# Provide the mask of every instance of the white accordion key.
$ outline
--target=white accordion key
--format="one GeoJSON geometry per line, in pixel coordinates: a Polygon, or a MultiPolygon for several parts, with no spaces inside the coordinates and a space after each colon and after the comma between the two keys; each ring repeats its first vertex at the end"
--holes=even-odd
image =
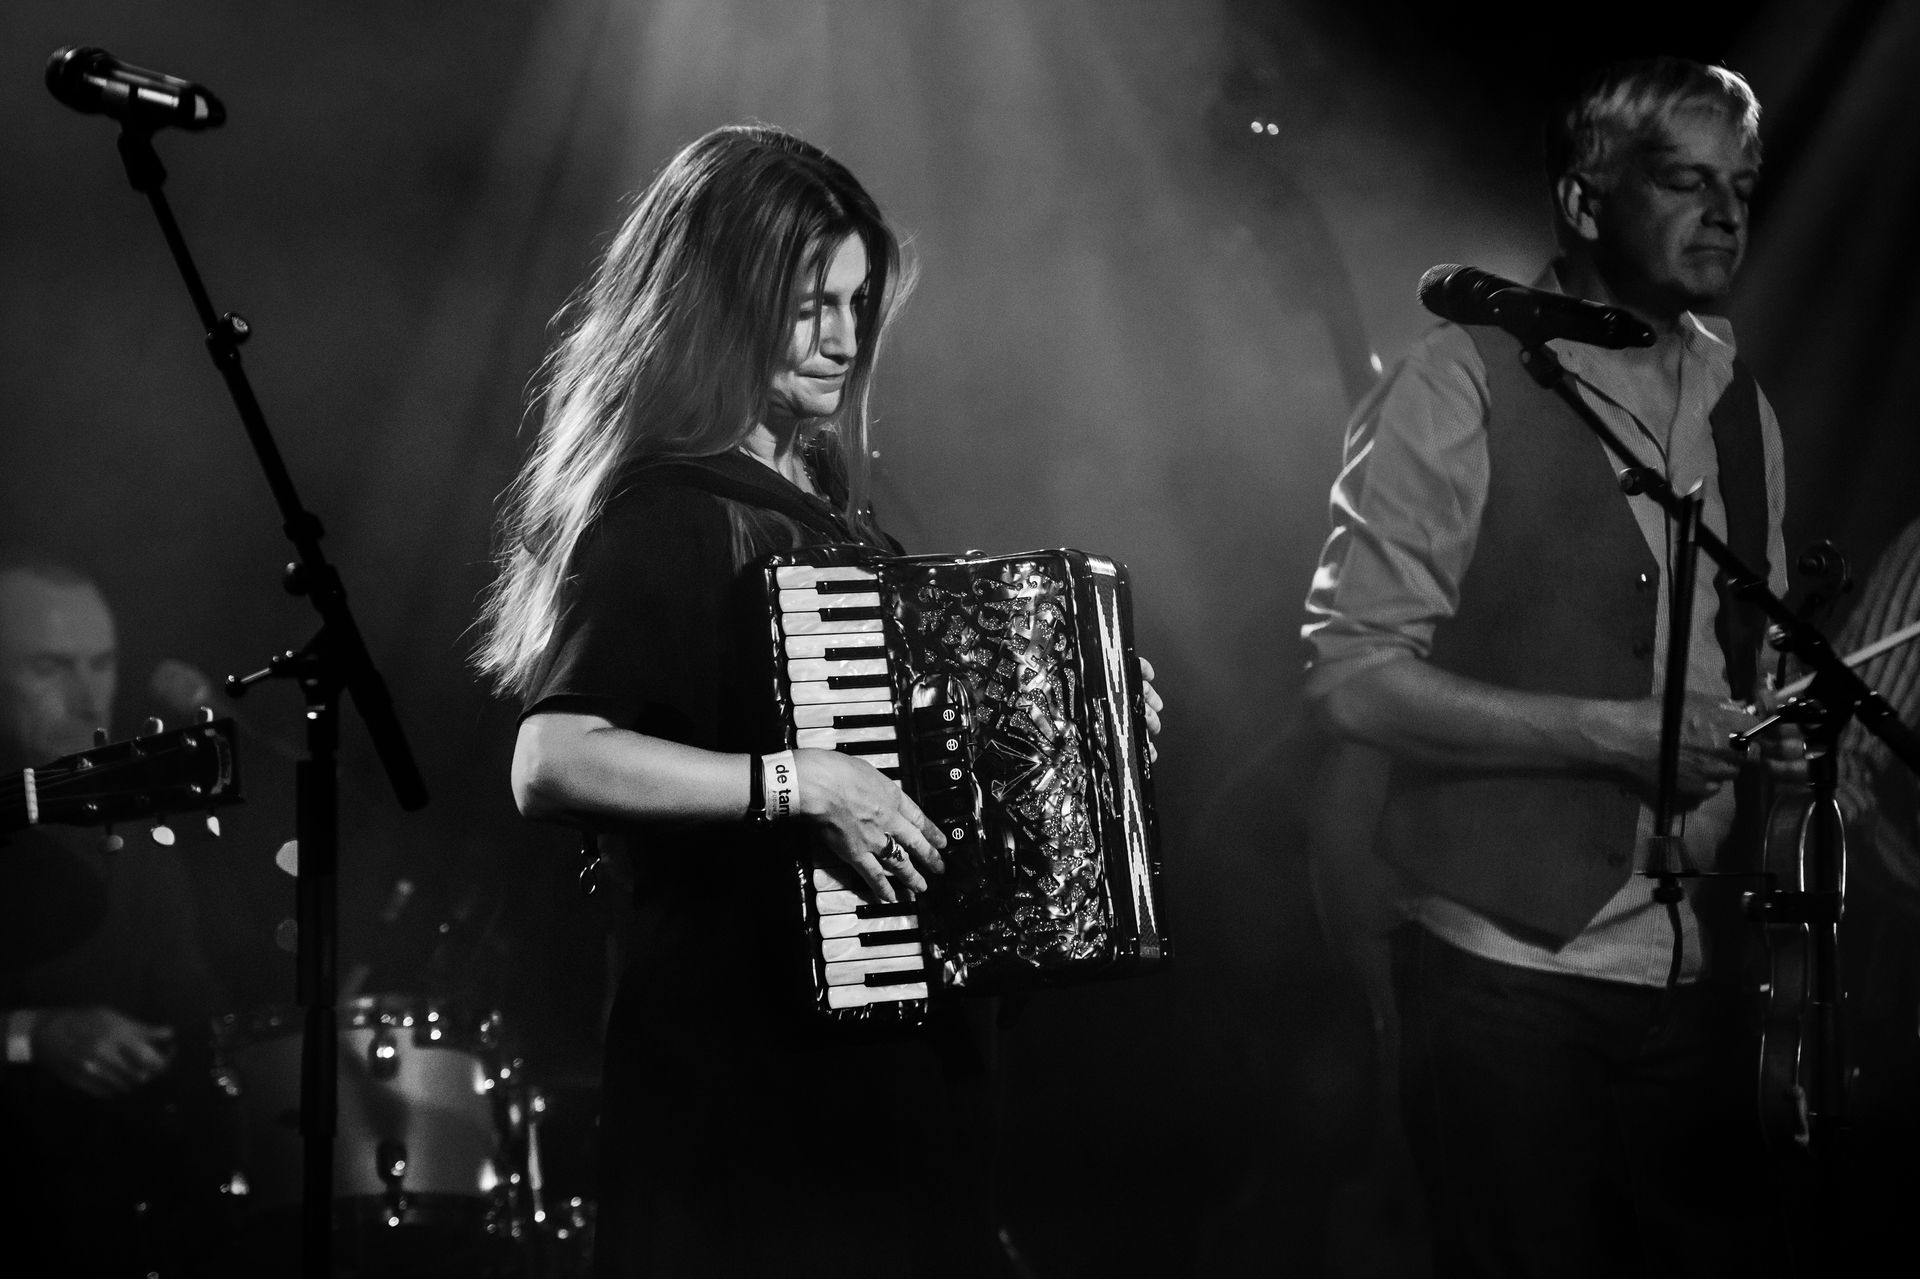
{"type": "Polygon", "coordinates": [[[852,937],[871,932],[889,932],[919,927],[916,915],[891,915],[866,918],[853,913],[840,913],[828,915],[823,914],[819,921],[820,933],[823,938],[852,937]]]}
{"type": "Polygon", "coordinates": [[[875,630],[845,633],[799,634],[787,636],[783,648],[788,658],[825,658],[834,650],[857,649],[871,649],[880,650],[874,655],[884,657],[886,636],[882,630],[875,630]]]}
{"type": "Polygon", "coordinates": [[[789,677],[794,683],[819,681],[824,682],[837,677],[858,676],[885,676],[889,668],[887,660],[882,656],[847,660],[833,660],[821,658],[793,659],[787,663],[789,677]]]}
{"type": "Polygon", "coordinates": [[[882,686],[847,688],[833,688],[822,680],[791,684],[790,697],[795,705],[842,703],[849,702],[890,704],[892,700],[891,689],[882,686]]]}
{"type": "Polygon", "coordinates": [[[861,958],[881,958],[899,956],[920,956],[924,954],[924,949],[920,941],[890,942],[871,945],[864,944],[860,936],[824,939],[821,948],[822,958],[829,963],[861,958]]]}
{"type": "Polygon", "coordinates": [[[774,569],[776,583],[783,589],[809,588],[823,582],[877,581],[877,573],[873,570],[851,565],[831,566],[787,565],[774,569]]]}
{"type": "Polygon", "coordinates": [[[831,865],[820,863],[813,868],[812,881],[814,888],[822,892],[845,891],[857,891],[861,881],[851,869],[836,859],[831,865]]]}
{"type": "Polygon", "coordinates": [[[827,990],[828,1008],[836,1010],[885,1003],[929,998],[929,989],[925,981],[882,986],[848,985],[829,986],[827,990]]]}
{"type": "Polygon", "coordinates": [[[918,954],[829,963],[824,966],[828,986],[840,986],[863,983],[868,974],[895,972],[916,972],[924,968],[924,961],[918,954]]]}
{"type": "Polygon", "coordinates": [[[854,888],[838,888],[815,893],[815,902],[818,913],[822,916],[851,913],[869,900],[854,888]]]}
{"type": "Polygon", "coordinates": [[[789,637],[804,635],[843,635],[881,632],[883,627],[882,619],[874,617],[838,618],[823,618],[816,612],[801,612],[781,615],[782,631],[789,637]]]}
{"type": "MultiPolygon", "coordinates": [[[[818,892],[815,899],[818,912],[822,916],[851,913],[866,905],[872,904],[872,899],[855,886],[818,892]]],[[[903,920],[899,927],[915,926],[911,915],[894,916],[903,920]]]]}
{"type": "Polygon", "coordinates": [[[796,704],[792,710],[793,726],[797,729],[875,726],[871,721],[882,718],[890,728],[896,722],[891,707],[876,707],[870,703],[842,702],[796,704]],[[859,724],[839,724],[842,719],[858,719],[866,722],[859,724]]]}
{"type": "Polygon", "coordinates": [[[899,735],[890,724],[856,728],[828,728],[796,729],[795,744],[797,748],[819,748],[830,749],[842,743],[885,741],[896,741],[899,735]]]}
{"type": "Polygon", "coordinates": [[[878,593],[866,592],[838,593],[825,593],[809,590],[782,590],[779,594],[779,608],[783,619],[797,615],[826,613],[831,610],[854,609],[873,610],[881,607],[881,598],[878,593]]]}

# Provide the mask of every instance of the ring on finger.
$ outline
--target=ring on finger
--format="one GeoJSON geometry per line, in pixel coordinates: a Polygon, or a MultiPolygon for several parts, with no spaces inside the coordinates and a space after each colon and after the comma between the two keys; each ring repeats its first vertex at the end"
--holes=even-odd
{"type": "Polygon", "coordinates": [[[908,859],[907,850],[896,837],[890,835],[885,846],[876,855],[876,859],[884,865],[897,866],[904,864],[908,859]]]}

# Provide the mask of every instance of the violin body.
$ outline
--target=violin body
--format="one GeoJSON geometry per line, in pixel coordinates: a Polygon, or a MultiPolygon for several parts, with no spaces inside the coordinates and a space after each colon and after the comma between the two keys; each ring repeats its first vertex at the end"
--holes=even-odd
{"type": "MultiPolygon", "coordinates": [[[[1776,795],[1769,821],[1764,864],[1771,888],[1749,900],[1749,910],[1763,926],[1768,967],[1761,986],[1765,999],[1758,1068],[1758,1115],[1768,1145],[1781,1150],[1809,1148],[1817,1128],[1844,1120],[1847,1087],[1841,1041],[1844,992],[1838,961],[1838,932],[1845,885],[1845,830],[1830,787],[1792,787],[1776,795]]],[[[1814,773],[1832,769],[1831,751],[1808,752],[1814,773]]]]}

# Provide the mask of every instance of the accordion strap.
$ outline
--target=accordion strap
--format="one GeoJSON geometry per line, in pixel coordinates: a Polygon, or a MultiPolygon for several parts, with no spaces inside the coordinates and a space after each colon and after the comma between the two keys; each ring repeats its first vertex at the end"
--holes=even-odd
{"type": "Polygon", "coordinates": [[[762,463],[734,452],[706,457],[663,460],[645,463],[630,472],[628,484],[668,483],[701,489],[719,497],[768,510],[787,516],[826,540],[837,542],[863,542],[842,516],[825,501],[806,493],[780,478],[762,463]]]}

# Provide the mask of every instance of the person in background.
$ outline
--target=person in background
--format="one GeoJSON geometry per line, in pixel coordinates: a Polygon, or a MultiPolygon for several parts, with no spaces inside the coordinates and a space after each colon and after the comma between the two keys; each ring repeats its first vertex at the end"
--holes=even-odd
{"type": "MultiPolygon", "coordinates": [[[[205,1222],[191,1219],[189,1148],[207,1136],[187,1131],[194,1077],[179,1062],[197,1059],[192,1041],[223,1002],[197,936],[193,894],[177,858],[134,831],[112,852],[100,831],[31,825],[0,837],[0,1017],[4,1017],[6,1058],[0,1073],[0,1219],[10,1269],[24,1275],[128,1275],[167,1265],[198,1245],[205,1222]]],[[[33,552],[0,550],[0,769],[10,776],[93,745],[93,731],[112,724],[118,672],[115,619],[98,587],[81,572],[33,552]]]]}
{"type": "MultiPolygon", "coordinates": [[[[1865,1260],[1886,1256],[1885,1248],[1898,1245],[1906,1212],[1912,1153],[1920,1136],[1920,779],[1856,719],[1840,735],[1837,763],[1837,799],[1846,825],[1849,871],[1839,945],[1841,977],[1847,991],[1843,1046],[1855,1136],[1841,1164],[1846,1183],[1837,1200],[1848,1208],[1841,1237],[1853,1254],[1865,1260]]],[[[1849,654],[1920,623],[1920,519],[1909,523],[1881,553],[1833,642],[1837,653],[1849,654]]],[[[1909,638],[1855,668],[1867,685],[1881,694],[1904,725],[1920,732],[1920,640],[1909,638]]]]}

